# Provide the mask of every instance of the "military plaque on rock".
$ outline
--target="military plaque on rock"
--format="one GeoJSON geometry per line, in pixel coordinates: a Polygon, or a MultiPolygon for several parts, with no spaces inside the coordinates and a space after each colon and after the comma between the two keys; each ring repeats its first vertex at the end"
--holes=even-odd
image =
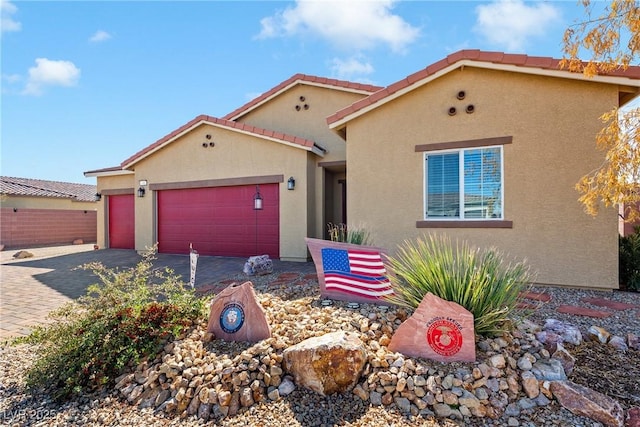
{"type": "Polygon", "coordinates": [[[227,287],[213,299],[210,311],[207,332],[212,333],[216,338],[228,341],[238,341],[257,342],[271,337],[271,331],[264,310],[258,301],[251,282],[246,282],[240,285],[234,284],[227,287]]]}
{"type": "Polygon", "coordinates": [[[473,314],[458,304],[453,302],[447,301],[428,292],[425,296],[412,316],[403,323],[394,334],[388,347],[390,351],[398,352],[411,357],[421,357],[442,362],[451,362],[456,361],[471,362],[475,361],[475,339],[473,314]]]}

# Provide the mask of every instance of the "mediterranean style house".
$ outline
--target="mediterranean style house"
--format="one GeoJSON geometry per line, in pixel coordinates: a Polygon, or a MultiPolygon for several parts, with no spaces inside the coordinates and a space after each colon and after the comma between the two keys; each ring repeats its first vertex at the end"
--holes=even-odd
{"type": "Polygon", "coordinates": [[[595,149],[595,136],[602,124],[598,117],[612,108],[626,104],[640,94],[640,66],[592,78],[560,69],[558,59],[463,49],[385,88],[298,74],[223,117],[199,116],[123,161],[119,166],[85,172],[85,176],[96,177],[100,199],[98,213],[98,244],[102,247],[119,247],[143,250],[157,242],[160,253],[188,253],[191,244],[202,255],[242,256],[265,254],[278,259],[306,261],[309,257],[304,237],[324,237],[327,224],[343,222],[370,230],[376,246],[383,247],[391,253],[406,240],[433,233],[445,233],[455,241],[463,239],[478,247],[493,247],[513,257],[527,260],[542,284],[617,289],[617,211],[609,209],[594,218],[584,213],[574,186],[580,177],[600,165],[605,154],[595,149]]]}

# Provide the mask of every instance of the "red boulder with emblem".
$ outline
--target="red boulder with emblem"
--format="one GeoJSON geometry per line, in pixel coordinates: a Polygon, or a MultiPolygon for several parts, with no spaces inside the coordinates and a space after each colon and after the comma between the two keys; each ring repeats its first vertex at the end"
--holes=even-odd
{"type": "Polygon", "coordinates": [[[263,308],[258,301],[251,282],[246,282],[242,284],[232,284],[216,295],[211,304],[207,332],[212,333],[215,338],[227,341],[236,341],[257,342],[271,337],[271,331],[263,308]]]}
{"type": "Polygon", "coordinates": [[[427,293],[411,317],[402,324],[394,334],[388,347],[390,351],[397,352],[413,357],[420,357],[442,362],[452,362],[456,361],[471,362],[476,361],[475,349],[474,315],[458,304],[438,297],[431,293],[427,293]]]}

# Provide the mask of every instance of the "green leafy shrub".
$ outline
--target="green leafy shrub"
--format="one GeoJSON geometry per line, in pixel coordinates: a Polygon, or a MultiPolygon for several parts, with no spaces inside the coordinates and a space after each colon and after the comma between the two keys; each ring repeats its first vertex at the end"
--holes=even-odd
{"type": "Polygon", "coordinates": [[[370,233],[363,228],[356,227],[348,229],[346,224],[342,223],[338,224],[329,223],[328,228],[329,236],[331,241],[361,245],[371,245],[371,240],[370,233]]]}
{"type": "Polygon", "coordinates": [[[204,300],[197,298],[192,290],[188,290],[171,269],[153,269],[154,251],[149,251],[135,267],[125,270],[109,269],[100,263],[90,263],[79,268],[93,271],[103,284],[90,285],[87,294],[51,313],[53,323],[38,327],[27,337],[15,341],[33,344],[38,357],[27,373],[27,385],[33,388],[48,389],[56,400],[63,400],[81,392],[94,390],[111,383],[118,376],[137,365],[143,358],[154,358],[168,340],[178,336],[202,318],[205,306],[204,300]]]}
{"type": "Polygon", "coordinates": [[[621,284],[624,289],[631,290],[640,291],[640,226],[637,226],[631,235],[624,237],[619,237],[619,279],[621,284]]]}
{"type": "Polygon", "coordinates": [[[448,238],[430,236],[425,240],[419,239],[414,243],[407,241],[399,249],[395,256],[389,257],[388,264],[394,294],[388,298],[391,303],[410,308],[416,308],[428,292],[446,300],[458,303],[474,315],[475,332],[482,335],[493,335],[499,333],[503,324],[515,310],[518,297],[528,284],[531,278],[528,267],[524,263],[506,264],[501,254],[493,250],[472,249],[466,242],[458,243],[454,247],[448,238]]]}

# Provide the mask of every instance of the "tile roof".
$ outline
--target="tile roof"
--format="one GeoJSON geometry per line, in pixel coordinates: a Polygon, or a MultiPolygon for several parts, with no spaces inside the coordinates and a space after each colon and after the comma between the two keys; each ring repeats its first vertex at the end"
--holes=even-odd
{"type": "Polygon", "coordinates": [[[367,94],[371,94],[383,88],[378,86],[328,78],[302,74],[298,73],[242,106],[223,117],[223,119],[230,120],[235,120],[240,116],[259,106],[278,94],[284,92],[292,86],[298,84],[306,84],[329,87],[367,94]]]}
{"type": "Polygon", "coordinates": [[[206,115],[199,115],[184,125],[136,153],[121,163],[121,168],[126,169],[192,129],[204,123],[233,130],[263,138],[267,138],[277,140],[288,145],[298,146],[307,150],[320,154],[324,149],[320,147],[313,141],[296,136],[252,126],[247,124],[218,118],[206,115]]]}
{"type": "MultiPolygon", "coordinates": [[[[534,70],[544,70],[561,73],[560,77],[566,77],[572,74],[579,78],[583,78],[581,73],[573,73],[560,68],[560,59],[548,57],[539,57],[520,54],[510,54],[502,52],[494,52],[475,50],[462,50],[451,54],[419,71],[370,95],[335,113],[327,118],[327,123],[332,127],[336,127],[336,123],[368,107],[375,108],[374,104],[378,103],[382,104],[393,97],[401,91],[410,90],[410,86],[429,78],[441,72],[457,68],[455,64],[460,63],[472,65],[476,64],[487,63],[505,67],[523,67],[518,71],[527,72],[534,70]]],[[[640,78],[640,66],[631,66],[624,70],[615,70],[603,76],[607,77],[617,77],[635,80],[640,78]]]]}
{"type": "Polygon", "coordinates": [[[4,194],[14,196],[24,196],[43,197],[72,199],[78,201],[95,201],[95,195],[98,188],[94,185],[73,183],[23,178],[1,176],[0,179],[0,194],[4,194]]]}

